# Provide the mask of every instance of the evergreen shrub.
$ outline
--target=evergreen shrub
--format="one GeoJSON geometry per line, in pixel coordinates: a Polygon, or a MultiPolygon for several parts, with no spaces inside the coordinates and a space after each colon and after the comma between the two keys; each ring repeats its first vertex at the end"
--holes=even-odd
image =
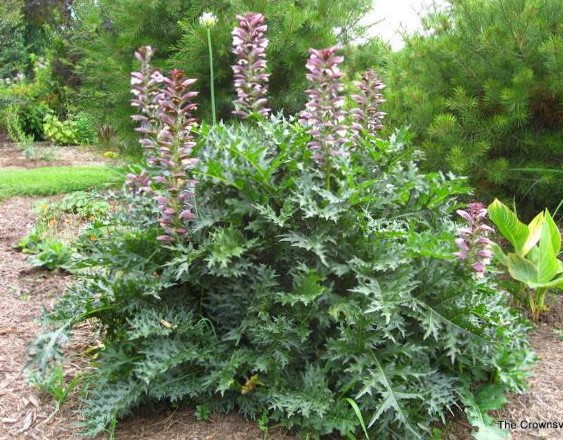
{"type": "Polygon", "coordinates": [[[563,163],[563,78],[560,68],[563,56],[563,10],[559,0],[517,0],[511,1],[457,0],[449,3],[448,10],[426,16],[424,34],[408,36],[405,48],[390,57],[386,77],[389,88],[387,110],[394,125],[410,125],[415,139],[429,157],[425,167],[434,170],[448,170],[469,176],[480,197],[488,202],[499,196],[506,202],[515,200],[528,221],[547,206],[554,212],[563,197],[563,181],[560,176],[563,163]]]}

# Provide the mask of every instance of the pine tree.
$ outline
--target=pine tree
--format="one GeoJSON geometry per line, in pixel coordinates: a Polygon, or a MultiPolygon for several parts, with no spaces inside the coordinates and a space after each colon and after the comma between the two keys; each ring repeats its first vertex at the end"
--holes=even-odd
{"type": "Polygon", "coordinates": [[[394,56],[388,74],[387,110],[393,123],[410,125],[419,143],[423,145],[429,159],[426,164],[437,169],[448,169],[469,175],[473,184],[484,198],[500,193],[509,199],[514,195],[518,203],[534,210],[547,206],[556,207],[563,196],[561,173],[563,162],[563,63],[563,12],[559,0],[452,0],[448,11],[431,14],[425,20],[425,33],[408,38],[404,49],[394,56]]]}

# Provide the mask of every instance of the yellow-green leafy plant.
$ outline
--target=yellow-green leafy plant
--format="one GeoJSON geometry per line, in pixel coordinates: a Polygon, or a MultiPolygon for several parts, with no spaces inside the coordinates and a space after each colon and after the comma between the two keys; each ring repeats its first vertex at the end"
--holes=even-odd
{"type": "Polygon", "coordinates": [[[541,212],[527,225],[523,223],[518,219],[517,215],[501,202],[496,199],[488,208],[488,215],[504,238],[509,241],[514,250],[506,254],[498,244],[492,244],[495,256],[501,264],[507,267],[509,274],[516,280],[523,283],[527,300],[534,320],[538,320],[541,315],[547,308],[545,304],[546,293],[552,289],[563,290],[563,262],[557,258],[561,248],[561,236],[556,224],[548,210],[541,212]]]}
{"type": "Polygon", "coordinates": [[[77,131],[75,122],[71,120],[60,121],[53,113],[49,113],[45,115],[43,127],[45,138],[59,145],[74,145],[78,144],[77,131]]]}

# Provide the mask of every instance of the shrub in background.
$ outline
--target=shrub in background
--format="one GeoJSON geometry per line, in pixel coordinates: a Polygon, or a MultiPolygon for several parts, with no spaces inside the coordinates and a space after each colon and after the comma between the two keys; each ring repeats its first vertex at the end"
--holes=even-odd
{"type": "MultiPolygon", "coordinates": [[[[430,427],[464,396],[472,396],[475,383],[495,383],[501,391],[521,388],[528,357],[524,325],[506,308],[506,298],[488,277],[479,278],[453,257],[455,226],[447,217],[459,205],[454,196],[468,193],[464,180],[450,175],[420,173],[401,132],[384,141],[363,129],[353,143],[338,140],[348,128],[345,123],[319,133],[325,119],[315,118],[316,103],[341,102],[337,57],[333,49],[312,51],[306,125],[279,117],[244,125],[194,126],[170,99],[186,86],[176,70],[163,80],[147,67],[133,77],[136,104],[147,98],[151,112],[137,116],[144,134],[150,134],[160,122],[170,135],[142,141],[149,149],[148,173],[131,176],[128,187],[137,189],[122,196],[122,209],[97,230],[96,239],[84,242],[81,259],[73,266],[80,278],[45,318],[53,329],[39,337],[33,346],[36,369],[45,373],[62,357],[61,346],[77,323],[95,318],[104,339],[85,381],[84,430],[92,436],[109,427],[139,404],[158,401],[195,404],[213,411],[237,410],[248,417],[293,428],[309,439],[335,433],[352,438],[361,430],[357,411],[365,416],[372,438],[421,438],[428,435],[430,427]],[[180,140],[197,132],[196,146],[189,139],[189,172],[198,183],[188,188],[191,216],[180,216],[182,231],[163,221],[163,214],[179,216],[168,202],[185,194],[186,161],[180,140]],[[175,240],[158,240],[164,232],[175,240]],[[330,64],[332,75],[321,71],[330,64]]],[[[340,105],[327,108],[326,120],[340,122],[340,105]]]]}
{"type": "Polygon", "coordinates": [[[5,0],[0,3],[0,41],[2,41],[2,48],[0,48],[0,79],[11,78],[15,75],[25,70],[26,62],[26,56],[24,34],[24,23],[21,8],[23,4],[22,0],[5,0]]]}
{"type": "Polygon", "coordinates": [[[558,0],[519,0],[511,1],[461,0],[450,3],[448,11],[426,17],[426,34],[408,37],[405,48],[390,58],[386,79],[389,86],[387,109],[393,125],[409,124],[414,133],[414,138],[429,156],[425,166],[434,169],[448,169],[468,175],[483,199],[491,200],[495,197],[517,198],[518,206],[530,216],[547,206],[554,209],[563,198],[561,171],[563,162],[563,86],[559,65],[563,59],[563,10],[558,0]]]}
{"type": "Polygon", "coordinates": [[[53,113],[48,113],[44,119],[43,129],[46,139],[51,141],[58,145],[75,145],[78,143],[77,132],[74,122],[70,120],[61,121],[53,113]]]}

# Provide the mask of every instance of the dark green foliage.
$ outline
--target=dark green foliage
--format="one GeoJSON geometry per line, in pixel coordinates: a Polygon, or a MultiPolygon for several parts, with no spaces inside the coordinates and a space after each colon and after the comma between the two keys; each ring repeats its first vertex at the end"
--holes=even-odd
{"type": "Polygon", "coordinates": [[[27,63],[24,37],[24,26],[23,17],[21,9],[23,4],[21,0],[2,0],[0,3],[0,40],[2,44],[0,48],[0,79],[9,78],[18,73],[23,71],[27,63]]]}
{"type": "Polygon", "coordinates": [[[387,111],[392,124],[409,124],[429,158],[427,165],[435,169],[450,169],[468,175],[482,197],[489,201],[500,193],[510,200],[514,194],[519,204],[529,214],[547,206],[555,208],[563,197],[563,186],[560,171],[563,164],[563,81],[561,66],[563,58],[563,11],[559,0],[511,0],[453,0],[450,11],[433,15],[426,19],[427,36],[416,35],[408,38],[406,47],[394,57],[388,75],[387,111]]]}
{"type": "Polygon", "coordinates": [[[197,213],[188,240],[164,246],[155,240],[162,233],[156,220],[158,216],[152,197],[123,196],[123,209],[96,227],[96,239],[79,242],[82,256],[73,268],[81,277],[46,317],[52,329],[34,343],[35,367],[45,373],[60,356],[60,347],[75,324],[94,317],[102,332],[104,345],[85,380],[84,432],[95,435],[139,404],[158,401],[199,405],[200,418],[212,411],[236,410],[264,425],[268,422],[295,428],[305,438],[317,438],[323,434],[361,435],[359,416],[346,398],[353,398],[369,426],[371,438],[421,438],[429,435],[431,422],[442,418],[463,392],[470,395],[471,383],[493,381],[512,389],[522,387],[527,349],[523,325],[507,309],[505,296],[487,279],[476,279],[452,258],[455,225],[447,219],[458,205],[454,196],[468,192],[464,181],[448,174],[421,174],[400,133],[389,141],[367,137],[348,160],[343,160],[326,176],[315,168],[306,145],[310,139],[298,124],[280,120],[250,126],[203,126],[198,140],[197,213]]]}
{"type": "Polygon", "coordinates": [[[121,138],[127,138],[133,146],[134,139],[130,117],[132,113],[129,105],[130,93],[129,88],[130,74],[134,65],[132,54],[140,46],[150,44],[159,48],[155,62],[158,66],[171,55],[173,46],[181,36],[178,21],[187,14],[196,17],[197,13],[192,1],[184,0],[139,2],[135,0],[101,1],[79,0],[74,3],[76,18],[73,24],[73,31],[70,36],[72,51],[80,57],[76,69],[82,81],[80,94],[82,109],[87,111],[95,120],[98,127],[109,124],[118,132],[121,138]]]}
{"type": "Polygon", "coordinates": [[[372,69],[379,73],[383,73],[387,67],[389,58],[392,54],[390,46],[378,38],[373,38],[368,41],[359,45],[349,45],[344,49],[346,62],[344,67],[349,79],[358,79],[365,70],[372,69]]]}
{"type": "Polygon", "coordinates": [[[349,0],[336,2],[330,0],[284,1],[271,2],[244,0],[212,2],[183,0],[140,2],[136,0],[81,0],[75,2],[77,17],[72,45],[81,58],[78,67],[83,83],[81,90],[82,102],[86,110],[96,117],[99,125],[108,124],[115,128],[121,138],[129,139],[132,148],[136,148],[132,131],[129,84],[129,72],[137,67],[132,55],[139,46],[148,45],[158,48],[154,61],[156,67],[165,69],[174,67],[181,68],[187,76],[199,79],[195,86],[200,92],[200,117],[210,118],[209,72],[206,31],[197,20],[203,11],[213,12],[220,19],[212,32],[218,117],[225,119],[231,118],[234,91],[231,66],[234,62],[234,56],[231,52],[231,31],[237,23],[235,15],[251,11],[263,13],[266,18],[270,43],[268,50],[268,65],[271,73],[270,106],[274,109],[294,113],[302,109],[306,85],[304,64],[310,47],[320,48],[334,45],[338,41],[346,43],[354,33],[361,30],[356,23],[359,17],[369,9],[370,1],[349,0]],[[337,37],[333,28],[340,28],[341,32],[337,37]]]}

